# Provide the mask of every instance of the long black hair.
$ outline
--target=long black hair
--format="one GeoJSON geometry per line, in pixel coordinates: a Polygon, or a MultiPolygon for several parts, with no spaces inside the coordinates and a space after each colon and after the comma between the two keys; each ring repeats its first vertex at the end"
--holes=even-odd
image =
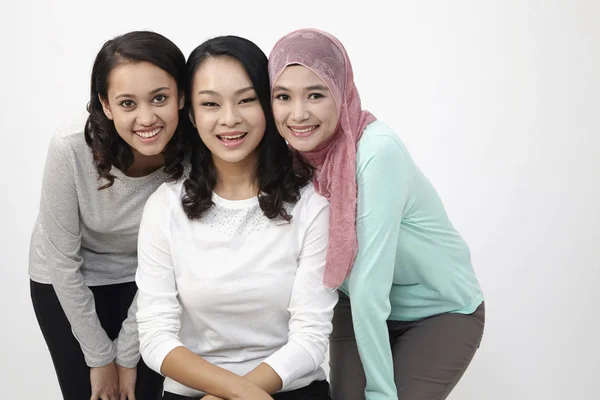
{"type": "MultiPolygon", "coordinates": [[[[179,48],[167,38],[157,33],[149,31],[134,31],[116,37],[106,42],[97,55],[93,66],[91,80],[90,100],[87,106],[89,114],[84,130],[86,143],[91,148],[99,179],[103,178],[109,181],[98,189],[104,189],[113,185],[115,176],[110,173],[112,165],[125,173],[133,163],[134,159],[132,148],[118,135],[114,123],[104,113],[99,97],[107,98],[109,75],[114,68],[124,63],[131,63],[148,62],[163,70],[173,77],[177,83],[178,89],[178,94],[184,93],[185,87],[185,57],[179,48]]],[[[164,171],[169,175],[171,180],[179,179],[183,172],[184,144],[185,136],[179,126],[175,132],[173,137],[163,151],[165,159],[164,171]]],[[[179,121],[185,120],[184,113],[179,111],[179,121]]]]}
{"type": "MultiPolygon", "coordinates": [[[[292,218],[284,207],[285,203],[295,203],[300,197],[300,189],[312,179],[313,169],[303,160],[294,158],[285,141],[279,134],[276,128],[271,107],[267,57],[257,45],[247,39],[235,36],[220,36],[206,41],[196,48],[189,56],[186,67],[187,72],[186,101],[185,111],[192,117],[192,109],[191,105],[193,81],[195,73],[204,61],[213,57],[227,56],[239,61],[248,75],[256,93],[266,118],[266,128],[264,136],[258,146],[258,160],[256,174],[259,190],[258,197],[260,206],[265,216],[271,219],[279,216],[288,221],[292,218]]],[[[213,205],[212,195],[217,179],[217,172],[212,160],[211,152],[199,137],[195,128],[188,123],[186,129],[189,141],[192,145],[191,156],[191,172],[189,178],[184,181],[185,194],[182,200],[183,208],[190,219],[197,219],[213,205]]]]}

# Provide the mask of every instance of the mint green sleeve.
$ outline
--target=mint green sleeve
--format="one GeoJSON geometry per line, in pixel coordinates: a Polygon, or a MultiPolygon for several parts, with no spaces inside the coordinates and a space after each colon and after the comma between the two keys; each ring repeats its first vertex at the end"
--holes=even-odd
{"type": "Polygon", "coordinates": [[[400,224],[410,188],[412,164],[402,145],[391,136],[375,135],[364,139],[359,151],[357,166],[358,199],[357,204],[357,231],[359,251],[347,283],[351,304],[352,316],[358,349],[366,377],[366,385],[365,394],[366,400],[398,400],[394,379],[392,355],[386,321],[390,314],[391,308],[389,297],[394,277],[395,262],[400,230],[400,224]]]}

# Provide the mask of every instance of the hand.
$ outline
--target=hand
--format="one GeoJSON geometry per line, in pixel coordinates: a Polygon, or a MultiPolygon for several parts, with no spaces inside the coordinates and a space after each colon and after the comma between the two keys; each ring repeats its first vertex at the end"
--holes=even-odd
{"type": "Polygon", "coordinates": [[[129,368],[121,366],[117,364],[117,368],[119,383],[119,400],[136,400],[135,393],[135,389],[137,374],[137,368],[129,368]]]}
{"type": "Polygon", "coordinates": [[[247,380],[242,386],[238,388],[238,392],[230,399],[232,400],[273,400],[273,398],[265,391],[255,384],[247,380]]]}
{"type": "Polygon", "coordinates": [[[114,361],[107,365],[102,367],[92,367],[90,370],[90,377],[92,393],[90,400],[118,400],[119,384],[119,378],[115,362],[114,361]]]}
{"type": "Polygon", "coordinates": [[[206,395],[202,397],[202,400],[225,400],[223,399],[222,398],[211,395],[206,395]]]}

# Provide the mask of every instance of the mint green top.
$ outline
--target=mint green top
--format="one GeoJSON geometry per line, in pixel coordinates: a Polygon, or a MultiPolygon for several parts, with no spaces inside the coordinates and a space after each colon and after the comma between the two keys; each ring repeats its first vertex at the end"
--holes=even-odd
{"type": "Polygon", "coordinates": [[[358,254],[351,273],[340,289],[350,297],[354,329],[359,352],[367,380],[365,392],[366,400],[384,400],[398,399],[394,379],[392,357],[386,320],[411,321],[447,312],[470,314],[483,302],[483,295],[473,270],[468,247],[449,220],[439,196],[429,181],[414,163],[398,135],[381,121],[375,121],[367,126],[358,144],[356,173],[358,188],[357,217],[358,254]]]}

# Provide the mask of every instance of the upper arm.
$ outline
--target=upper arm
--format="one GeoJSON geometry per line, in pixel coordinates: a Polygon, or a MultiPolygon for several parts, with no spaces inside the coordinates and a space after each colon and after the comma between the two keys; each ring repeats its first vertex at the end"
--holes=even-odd
{"type": "Polygon", "coordinates": [[[80,254],[81,236],[78,199],[74,176],[74,162],[68,148],[62,138],[55,136],[50,143],[44,171],[40,204],[40,220],[45,237],[45,251],[51,276],[56,269],[63,269],[76,270],[80,267],[81,261],[80,254]]]}
{"type": "Polygon", "coordinates": [[[374,290],[387,296],[391,288],[395,266],[395,259],[400,231],[400,223],[404,213],[409,204],[413,172],[412,163],[403,146],[391,136],[374,136],[359,154],[357,174],[358,193],[356,226],[359,249],[348,283],[350,293],[368,289],[368,293],[374,290]]]}
{"type": "Polygon", "coordinates": [[[148,199],[143,212],[138,239],[138,268],[136,274],[136,283],[138,287],[137,318],[141,355],[149,366],[159,373],[162,362],[168,353],[174,348],[181,345],[178,336],[180,324],[181,307],[177,298],[177,290],[174,267],[170,247],[170,235],[168,231],[168,217],[169,205],[165,203],[165,192],[160,188],[148,199]]]}

